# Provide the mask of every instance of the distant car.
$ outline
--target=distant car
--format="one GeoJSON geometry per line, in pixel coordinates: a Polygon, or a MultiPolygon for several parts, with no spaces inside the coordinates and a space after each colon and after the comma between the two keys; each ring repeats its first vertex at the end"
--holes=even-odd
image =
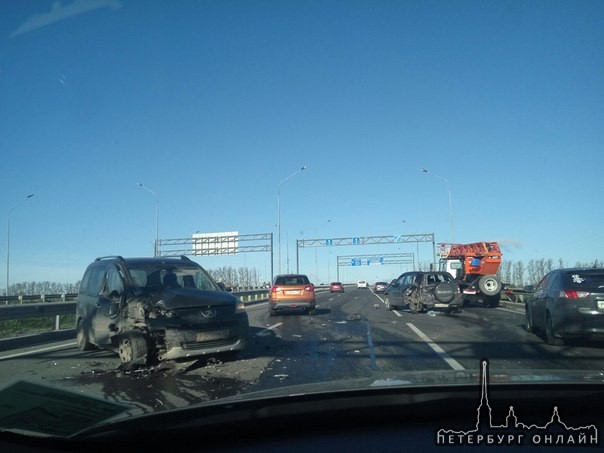
{"type": "Polygon", "coordinates": [[[357,280],[357,288],[368,288],[368,286],[367,282],[363,280],[359,280],[358,282],[357,280]]]}
{"type": "Polygon", "coordinates": [[[403,274],[385,290],[384,302],[389,311],[401,307],[408,307],[413,314],[426,310],[431,310],[435,308],[445,308],[447,312],[451,313],[459,310],[462,305],[461,292],[457,281],[447,272],[428,271],[430,272],[412,271],[403,274]]]}
{"type": "Polygon", "coordinates": [[[159,361],[186,358],[190,359],[208,354],[237,352],[245,347],[248,334],[248,317],[243,302],[234,295],[227,292],[198,264],[185,257],[179,258],[124,258],[120,256],[100,257],[87,267],[80,286],[76,306],[76,336],[79,349],[83,351],[97,347],[116,351],[123,363],[151,363],[159,361]]]}
{"type": "Polygon", "coordinates": [[[330,293],[339,292],[343,293],[344,291],[344,287],[342,283],[340,282],[333,282],[331,283],[330,284],[330,293]]]}
{"type": "Polygon", "coordinates": [[[307,312],[311,312],[315,310],[316,302],[314,286],[310,282],[307,276],[303,274],[289,274],[287,275],[278,275],[273,279],[273,284],[269,293],[268,307],[270,316],[275,316],[278,311],[285,311],[302,309],[307,312]]]}
{"type": "Polygon", "coordinates": [[[384,293],[384,292],[388,286],[388,284],[387,282],[379,281],[381,282],[376,282],[373,289],[375,293],[384,293]]]}
{"type": "Polygon", "coordinates": [[[567,268],[552,271],[543,277],[525,304],[526,316],[526,329],[531,332],[544,329],[546,342],[552,345],[561,345],[570,339],[578,337],[590,338],[595,337],[604,338],[604,268],[567,268]]]}

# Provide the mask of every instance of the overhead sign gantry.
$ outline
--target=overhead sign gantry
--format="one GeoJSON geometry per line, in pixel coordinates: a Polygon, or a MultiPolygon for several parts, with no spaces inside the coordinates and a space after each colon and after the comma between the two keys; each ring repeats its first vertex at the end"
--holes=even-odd
{"type": "Polygon", "coordinates": [[[395,253],[391,254],[387,254],[353,255],[337,256],[337,280],[340,281],[339,268],[342,267],[353,266],[351,267],[360,266],[404,264],[410,264],[415,265],[414,257],[414,253],[395,253]]]}
{"type": "Polygon", "coordinates": [[[158,256],[190,255],[195,256],[226,255],[255,252],[270,252],[271,256],[271,280],[273,275],[273,233],[249,234],[240,234],[237,232],[223,232],[221,233],[195,233],[190,238],[172,239],[160,239],[158,242],[158,256]]]}
{"type": "Polygon", "coordinates": [[[345,237],[335,238],[309,239],[296,240],[296,271],[299,272],[299,249],[307,247],[323,247],[346,246],[374,245],[379,244],[397,244],[408,243],[431,242],[433,250],[432,256],[434,261],[436,254],[436,246],[433,232],[420,234],[372,236],[345,237]]]}

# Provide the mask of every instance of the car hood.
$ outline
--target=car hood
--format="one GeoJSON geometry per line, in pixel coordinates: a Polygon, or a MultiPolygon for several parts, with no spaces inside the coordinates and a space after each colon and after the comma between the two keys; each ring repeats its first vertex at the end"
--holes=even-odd
{"type": "MultiPolygon", "coordinates": [[[[220,399],[218,402],[223,403],[236,400],[261,399],[273,397],[336,392],[343,391],[366,390],[398,387],[403,388],[444,388],[452,386],[467,386],[480,385],[482,376],[479,370],[468,370],[464,371],[450,370],[433,370],[431,371],[421,371],[371,378],[347,379],[304,384],[275,388],[248,393],[220,399]]],[[[493,385],[510,384],[538,384],[599,383],[604,384],[604,372],[595,370],[544,370],[525,369],[521,370],[511,370],[503,372],[489,372],[488,377],[489,383],[493,385]]]]}
{"type": "Polygon", "coordinates": [[[161,305],[167,309],[174,309],[198,307],[211,305],[216,306],[233,305],[238,301],[237,297],[230,293],[223,291],[214,291],[191,288],[176,288],[164,290],[160,295],[156,303],[161,305]]]}
{"type": "MultiPolygon", "coordinates": [[[[375,404],[384,404],[396,395],[406,398],[395,400],[407,404],[419,404],[433,400],[438,401],[440,393],[447,392],[449,396],[468,394],[477,401],[483,375],[478,371],[431,370],[431,371],[411,372],[388,376],[312,383],[262,390],[195,404],[189,404],[184,407],[149,413],[125,402],[103,404],[115,404],[114,416],[65,437],[76,439],[90,438],[108,433],[127,433],[144,429],[150,431],[188,425],[193,419],[197,422],[214,419],[223,420],[225,415],[235,417],[235,410],[241,410],[246,417],[263,407],[278,407],[287,408],[296,403],[315,405],[312,401],[345,401],[349,404],[367,404],[369,398],[376,398],[375,404]],[[365,403],[358,401],[354,398],[364,398],[365,403]]],[[[556,387],[566,393],[569,384],[577,391],[604,387],[604,372],[579,370],[537,370],[525,369],[489,373],[488,384],[491,389],[504,388],[512,395],[517,395],[520,390],[529,389],[533,392],[541,392],[546,398],[556,387]]],[[[8,430],[15,432],[23,431],[12,423],[10,428],[3,426],[0,419],[0,431],[8,430]]],[[[110,411],[105,408],[104,416],[110,416],[110,411]]],[[[86,399],[85,395],[77,396],[86,399]]]]}

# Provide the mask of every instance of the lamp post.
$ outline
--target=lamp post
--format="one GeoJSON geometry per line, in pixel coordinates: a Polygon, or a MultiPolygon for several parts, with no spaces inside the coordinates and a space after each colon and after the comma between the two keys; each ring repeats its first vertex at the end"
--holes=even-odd
{"type": "MultiPolygon", "coordinates": [[[[414,262],[414,270],[420,270],[419,267],[420,263],[419,252],[419,241],[416,241],[416,249],[417,265],[417,269],[416,266],[415,259],[414,262]]],[[[409,225],[407,221],[404,219],[400,220],[405,224],[409,225]]]]}
{"type": "Polygon", "coordinates": [[[6,286],[5,295],[8,296],[9,288],[10,264],[10,216],[13,210],[29,199],[33,197],[33,194],[28,194],[25,198],[18,203],[9,210],[7,216],[7,249],[6,253],[7,257],[6,258],[6,286]]]}
{"type": "Polygon", "coordinates": [[[453,218],[452,195],[451,184],[447,179],[424,168],[419,169],[423,173],[430,174],[446,182],[448,187],[448,192],[449,212],[450,232],[451,236],[450,240],[453,244],[455,241],[454,223],[453,218]]]}
{"type": "Polygon", "coordinates": [[[277,218],[278,240],[278,273],[281,274],[281,231],[280,210],[280,193],[281,185],[285,182],[293,177],[307,168],[307,166],[305,165],[284,179],[278,184],[277,197],[277,218]]]}
{"type": "Polygon", "coordinates": [[[154,246],[154,257],[158,256],[159,231],[159,198],[157,194],[152,190],[144,185],[140,182],[138,182],[137,185],[142,188],[146,190],[153,195],[156,199],[156,217],[155,222],[156,236],[154,246]]]}

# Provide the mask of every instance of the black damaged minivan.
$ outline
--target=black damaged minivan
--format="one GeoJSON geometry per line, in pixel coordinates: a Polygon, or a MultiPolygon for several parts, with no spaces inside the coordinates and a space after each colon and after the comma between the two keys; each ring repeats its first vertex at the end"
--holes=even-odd
{"type": "Polygon", "coordinates": [[[119,256],[99,257],[88,266],[81,282],[77,300],[76,317],[76,333],[79,350],[89,350],[98,347],[116,351],[123,363],[140,363],[151,364],[155,362],[176,359],[192,359],[208,354],[216,354],[239,351],[245,348],[249,325],[248,318],[243,302],[234,295],[223,290],[201,266],[186,257],[126,258],[119,256]]]}

